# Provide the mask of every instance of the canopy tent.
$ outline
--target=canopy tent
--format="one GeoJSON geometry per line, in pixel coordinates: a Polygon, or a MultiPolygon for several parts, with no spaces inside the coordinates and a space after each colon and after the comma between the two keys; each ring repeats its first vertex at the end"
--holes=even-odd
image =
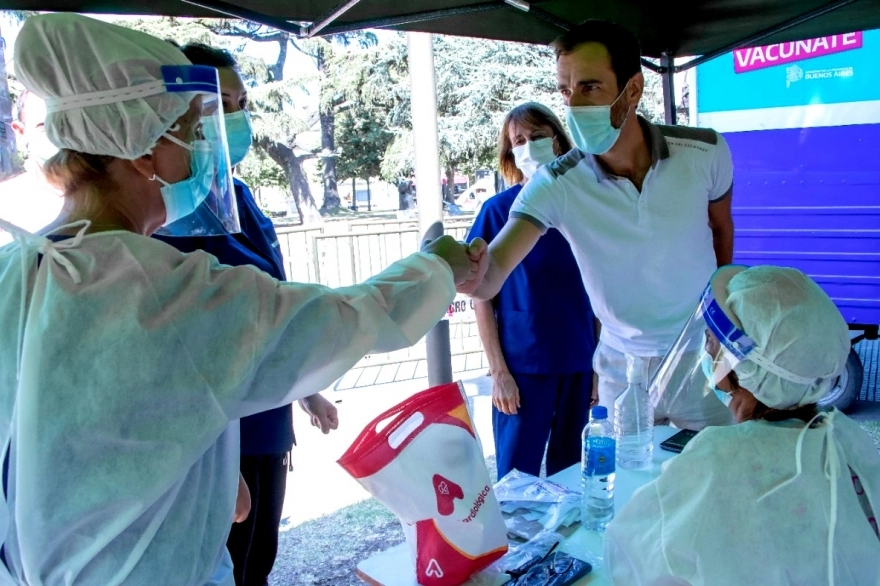
{"type": "Polygon", "coordinates": [[[613,20],[635,32],[641,40],[644,55],[651,57],[702,55],[716,55],[747,44],[767,44],[880,27],[880,0],[631,0],[594,1],[590,0],[410,0],[406,2],[383,0],[131,0],[120,2],[105,0],[5,0],[2,7],[6,9],[68,11],[92,13],[141,14],[204,17],[240,17],[263,23],[301,36],[324,35],[364,28],[387,28],[545,44],[557,36],[562,28],[593,18],[613,20]]]}
{"type": "Polygon", "coordinates": [[[123,3],[106,0],[4,0],[2,8],[20,10],[123,14],[154,14],[174,16],[243,18],[304,37],[332,34],[368,28],[383,28],[546,44],[572,25],[591,18],[611,20],[631,29],[640,39],[644,56],[660,58],[660,64],[644,61],[645,66],[663,75],[667,122],[675,123],[673,74],[742,46],[777,43],[880,27],[880,0],[614,0],[603,2],[590,0],[411,0],[404,2],[377,0],[127,0],[123,3]],[[675,57],[699,56],[683,65],[675,65],[675,57]]]}

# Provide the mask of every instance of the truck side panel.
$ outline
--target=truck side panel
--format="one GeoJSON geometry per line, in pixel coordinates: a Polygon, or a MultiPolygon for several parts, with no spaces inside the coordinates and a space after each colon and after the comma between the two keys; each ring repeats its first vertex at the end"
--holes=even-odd
{"type": "Polygon", "coordinates": [[[813,277],[835,301],[849,324],[880,324],[880,147],[880,124],[724,133],[734,159],[735,175],[733,210],[736,229],[735,261],[745,264],[773,264],[798,268],[813,277]]]}

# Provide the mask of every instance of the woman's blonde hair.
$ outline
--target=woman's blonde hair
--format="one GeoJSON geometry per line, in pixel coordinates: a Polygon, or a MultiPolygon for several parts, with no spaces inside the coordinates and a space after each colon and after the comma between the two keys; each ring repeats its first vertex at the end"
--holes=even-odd
{"type": "Polygon", "coordinates": [[[543,126],[549,126],[553,131],[561,150],[562,155],[574,148],[560,120],[548,107],[536,102],[527,102],[512,109],[506,116],[503,123],[499,139],[498,155],[499,167],[503,177],[510,186],[519,183],[524,179],[522,173],[516,166],[512,151],[513,146],[509,136],[509,131],[511,124],[516,123],[518,126],[532,128],[543,126]]]}
{"type": "Polygon", "coordinates": [[[109,187],[110,180],[108,170],[109,165],[115,158],[111,156],[95,155],[83,153],[67,149],[62,149],[45,162],[42,169],[47,181],[61,192],[68,199],[76,198],[77,207],[86,209],[93,208],[99,205],[98,194],[109,187]]]}

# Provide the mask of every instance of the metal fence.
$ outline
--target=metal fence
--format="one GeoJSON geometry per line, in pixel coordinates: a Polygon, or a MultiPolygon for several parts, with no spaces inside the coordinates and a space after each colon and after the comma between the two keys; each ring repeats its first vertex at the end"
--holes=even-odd
{"type": "MultiPolygon", "coordinates": [[[[291,281],[317,283],[336,288],[359,283],[419,249],[420,236],[416,220],[405,219],[389,221],[362,221],[328,224],[321,227],[278,228],[280,250],[284,256],[287,275],[291,281]]],[[[423,339],[412,347],[390,353],[368,355],[337,383],[335,388],[345,389],[427,376],[425,344],[423,339]]],[[[449,312],[451,345],[454,372],[484,368],[487,364],[476,326],[475,317],[470,300],[466,298],[459,298],[454,310],[449,312]]],[[[471,217],[464,219],[449,219],[444,222],[445,233],[461,241],[465,238],[472,222],[471,217]]]]}

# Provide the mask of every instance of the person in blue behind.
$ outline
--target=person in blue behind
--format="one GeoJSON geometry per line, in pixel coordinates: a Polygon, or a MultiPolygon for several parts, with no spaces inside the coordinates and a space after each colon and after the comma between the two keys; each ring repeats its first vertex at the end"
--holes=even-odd
{"type": "MultiPolygon", "coordinates": [[[[558,231],[551,229],[512,273],[496,297],[490,301],[474,301],[478,328],[488,360],[493,384],[493,426],[499,479],[513,469],[535,475],[539,474],[546,446],[547,450],[546,472],[549,476],[580,461],[580,434],[588,418],[588,410],[597,400],[593,383],[592,359],[595,346],[595,319],[573,255],[567,242],[558,231]]],[[[499,165],[504,178],[512,187],[488,199],[481,207],[467,239],[481,237],[489,242],[501,231],[508,219],[511,206],[525,183],[538,168],[571,150],[572,146],[558,118],[545,105],[529,102],[516,107],[505,117],[499,141],[499,165]]]]}
{"type": "MultiPolygon", "coordinates": [[[[241,453],[241,479],[236,508],[236,523],[232,526],[227,545],[233,564],[236,586],[262,586],[266,584],[277,554],[278,533],[285,493],[290,451],[295,441],[293,432],[291,406],[287,405],[240,419],[241,453]],[[250,512],[247,505],[249,495],[250,512]]],[[[203,250],[215,256],[221,263],[232,266],[251,265],[280,280],[286,280],[283,260],[273,224],[260,210],[247,185],[235,177],[234,181],[242,233],[222,236],[192,237],[153,236],[184,252],[203,250]]],[[[247,105],[247,91],[237,70],[237,62],[229,52],[198,43],[193,43],[180,48],[193,65],[205,65],[217,68],[224,108],[231,165],[235,167],[244,159],[251,145],[252,134],[247,105]]],[[[319,394],[300,400],[301,407],[312,417],[312,423],[326,433],[338,427],[337,408],[319,394]]]]}

